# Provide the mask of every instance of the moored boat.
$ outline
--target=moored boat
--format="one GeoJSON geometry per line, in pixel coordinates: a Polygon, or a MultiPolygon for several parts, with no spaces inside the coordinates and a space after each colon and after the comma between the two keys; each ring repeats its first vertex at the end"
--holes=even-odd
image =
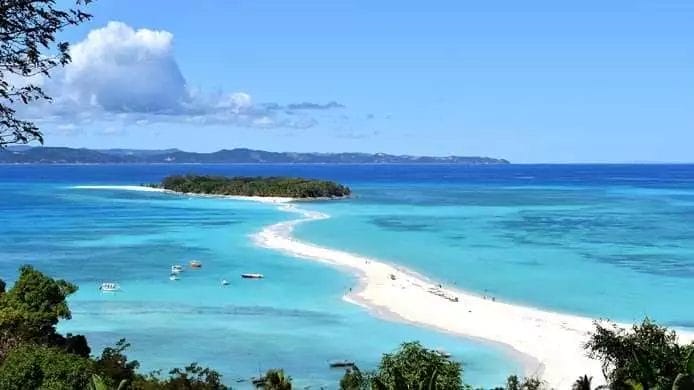
{"type": "Polygon", "coordinates": [[[172,281],[176,281],[180,280],[180,276],[179,278],[178,274],[172,273],[169,278],[172,281]]]}
{"type": "Polygon", "coordinates": [[[355,367],[355,362],[348,360],[340,360],[336,361],[331,361],[329,364],[330,368],[348,368],[355,367]]]}
{"type": "Polygon", "coordinates": [[[171,268],[171,274],[178,274],[182,272],[183,270],[183,266],[176,264],[178,265],[172,265],[171,268]]]}
{"type": "Polygon", "coordinates": [[[110,282],[105,282],[100,285],[99,289],[103,292],[115,292],[120,290],[120,286],[116,283],[110,282]]]}
{"type": "Polygon", "coordinates": [[[202,267],[202,263],[200,261],[196,260],[191,260],[189,263],[190,267],[194,269],[198,269],[202,267]]]}
{"type": "Polygon", "coordinates": [[[259,273],[243,273],[245,274],[241,274],[242,279],[243,278],[250,279],[260,279],[264,278],[264,275],[259,273]]]}
{"type": "Polygon", "coordinates": [[[439,348],[439,349],[434,350],[435,353],[445,358],[449,358],[452,356],[451,353],[450,353],[443,349],[439,348]]]}
{"type": "Polygon", "coordinates": [[[230,284],[229,281],[228,282],[225,278],[224,280],[222,280],[221,284],[223,285],[221,286],[226,286],[230,284]]]}

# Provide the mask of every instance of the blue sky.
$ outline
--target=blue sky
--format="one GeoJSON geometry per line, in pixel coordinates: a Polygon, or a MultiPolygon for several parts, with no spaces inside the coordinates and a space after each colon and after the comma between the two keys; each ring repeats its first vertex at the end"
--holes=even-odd
{"type": "Polygon", "coordinates": [[[242,147],[281,151],[357,151],[440,155],[482,155],[507,158],[515,162],[573,162],[694,161],[694,3],[688,0],[574,1],[293,1],[283,0],[154,1],[98,0],[89,9],[95,19],[62,35],[76,45],[75,62],[46,82],[58,103],[33,112],[45,131],[48,145],[97,147],[178,148],[197,151],[242,147]]]}

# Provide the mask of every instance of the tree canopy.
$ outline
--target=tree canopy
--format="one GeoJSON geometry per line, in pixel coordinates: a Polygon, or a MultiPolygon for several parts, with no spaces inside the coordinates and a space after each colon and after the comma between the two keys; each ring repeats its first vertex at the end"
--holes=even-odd
{"type": "Polygon", "coordinates": [[[680,374],[689,372],[688,364],[694,345],[680,345],[675,332],[646,319],[641,324],[635,325],[628,331],[613,324],[605,326],[599,323],[595,324],[596,329],[587,343],[586,348],[590,356],[601,361],[605,376],[613,388],[622,388],[636,383],[644,389],[671,389],[676,378],[680,374]]]}
{"type": "Polygon", "coordinates": [[[84,389],[89,382],[94,371],[93,364],[89,359],[65,352],[56,348],[28,344],[17,347],[9,352],[0,366],[0,388],[6,390],[44,389],[61,390],[84,389]]]}
{"type": "Polygon", "coordinates": [[[192,175],[175,175],[164,178],[160,184],[154,186],[177,192],[219,195],[251,196],[304,198],[341,197],[349,195],[351,192],[349,188],[334,182],[321,180],[285,177],[235,177],[192,175]]]}
{"type": "Polygon", "coordinates": [[[57,333],[55,327],[60,319],[71,319],[71,313],[65,298],[77,290],[76,286],[63,280],[56,280],[46,276],[32,267],[23,265],[20,269],[19,278],[9,291],[0,294],[0,360],[12,348],[22,343],[33,343],[45,345],[65,347],[77,351],[84,355],[88,355],[89,351],[85,341],[82,337],[69,335],[65,337],[57,333]]]}
{"type": "Polygon", "coordinates": [[[266,372],[265,377],[265,381],[262,387],[266,390],[291,390],[292,388],[291,377],[287,376],[282,369],[271,369],[266,372]]]}
{"type": "Polygon", "coordinates": [[[69,46],[68,42],[56,42],[56,34],[66,27],[77,25],[89,19],[90,15],[82,11],[81,7],[92,0],[76,0],[75,8],[63,9],[56,7],[56,0],[2,0],[0,4],[0,148],[16,143],[25,144],[32,141],[44,142],[42,134],[34,122],[21,119],[16,116],[16,103],[28,104],[34,101],[51,99],[40,86],[37,77],[49,77],[52,69],[70,63],[69,46]]]}
{"type": "Polygon", "coordinates": [[[418,342],[407,342],[402,344],[398,350],[393,353],[384,354],[376,371],[363,375],[358,368],[348,369],[340,383],[341,389],[346,390],[369,389],[382,390],[433,390],[437,389],[456,390],[465,388],[462,381],[462,365],[458,362],[451,361],[439,352],[425,348],[418,342]]]}

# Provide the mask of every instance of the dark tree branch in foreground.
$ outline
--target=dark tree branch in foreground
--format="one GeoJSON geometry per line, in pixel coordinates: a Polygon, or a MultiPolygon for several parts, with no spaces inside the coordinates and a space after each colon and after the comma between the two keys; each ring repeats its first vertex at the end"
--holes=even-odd
{"type": "Polygon", "coordinates": [[[42,133],[33,122],[16,117],[15,103],[28,104],[40,100],[52,100],[32,78],[39,76],[50,77],[50,70],[68,64],[71,60],[68,50],[70,45],[66,42],[56,42],[56,34],[66,27],[79,24],[91,18],[89,14],[83,12],[80,7],[91,2],[91,0],[76,0],[76,8],[64,10],[57,8],[55,0],[0,0],[0,150],[10,144],[24,144],[34,141],[43,142],[42,133]]]}

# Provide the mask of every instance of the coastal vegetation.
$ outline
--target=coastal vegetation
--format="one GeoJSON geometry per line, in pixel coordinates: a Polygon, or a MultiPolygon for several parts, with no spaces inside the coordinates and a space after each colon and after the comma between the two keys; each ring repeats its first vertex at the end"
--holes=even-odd
{"type": "MultiPolygon", "coordinates": [[[[0,388],[6,390],[40,389],[51,390],[85,389],[90,390],[227,390],[220,372],[192,363],[184,368],[174,368],[164,375],[159,371],[144,374],[139,371],[139,362],[129,359],[126,352],[130,345],[122,338],[112,347],[107,347],[97,356],[93,355],[84,335],[58,334],[56,327],[59,321],[72,318],[67,299],[78,287],[64,280],[54,279],[29,266],[22,266],[17,280],[10,289],[0,280],[0,388]]],[[[602,363],[608,389],[623,390],[694,390],[694,344],[680,345],[675,332],[647,319],[627,330],[612,324],[596,323],[594,332],[585,345],[588,354],[602,363]]],[[[429,349],[417,342],[405,342],[396,352],[384,354],[377,368],[372,371],[361,371],[357,366],[349,367],[337,386],[343,390],[468,390],[472,388],[463,382],[463,367],[440,352],[429,349]]],[[[267,390],[292,390],[292,378],[281,369],[272,369],[252,383],[267,390]]],[[[504,386],[493,390],[537,390],[548,388],[540,378],[530,377],[521,379],[511,374],[504,386]]],[[[591,390],[592,378],[578,373],[572,390],[591,390]]]]}
{"type": "Polygon", "coordinates": [[[161,183],[152,186],[176,192],[217,195],[305,198],[327,198],[344,197],[350,195],[351,191],[348,187],[331,181],[286,177],[232,177],[197,175],[173,175],[163,179],[161,183]]]}

